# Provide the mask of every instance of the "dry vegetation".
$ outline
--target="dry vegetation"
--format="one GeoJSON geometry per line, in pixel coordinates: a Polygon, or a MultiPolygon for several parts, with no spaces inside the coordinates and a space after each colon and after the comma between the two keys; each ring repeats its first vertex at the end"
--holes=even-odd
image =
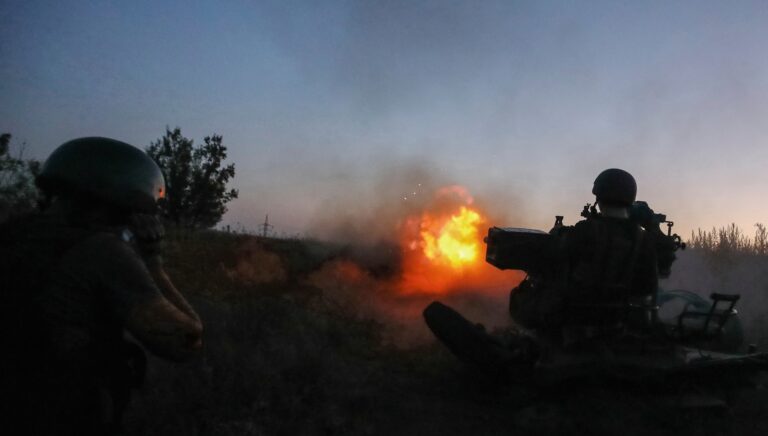
{"type": "MultiPolygon", "coordinates": [[[[309,278],[330,261],[349,256],[343,247],[303,240],[279,240],[217,232],[206,232],[172,236],[168,246],[167,267],[170,275],[197,307],[206,325],[206,347],[202,358],[185,364],[172,364],[151,358],[148,381],[135,398],[126,420],[126,435],[362,435],[417,434],[421,435],[570,434],[761,434],[765,428],[764,397],[750,397],[728,417],[677,413],[641,395],[596,388],[550,393],[543,399],[503,381],[489,380],[460,366],[443,348],[433,343],[402,349],[383,341],[385,326],[357,312],[333,297],[340,294],[309,278]]],[[[723,252],[723,247],[749,247],[753,253],[759,244],[727,229],[725,233],[700,233],[699,239],[691,241],[695,251],[723,252]]]]}
{"type": "Polygon", "coordinates": [[[737,307],[744,325],[748,342],[757,343],[762,350],[768,348],[768,229],[758,222],[755,226],[754,236],[750,236],[734,224],[709,231],[700,230],[693,232],[686,251],[678,252],[678,261],[674,264],[671,278],[662,284],[666,289],[681,288],[696,292],[706,298],[713,292],[740,294],[742,298],[737,307]]]}
{"type": "Polygon", "coordinates": [[[749,236],[734,224],[724,227],[707,231],[700,229],[692,233],[688,245],[692,249],[711,253],[752,255],[759,256],[763,256],[768,255],[768,230],[761,222],[755,225],[755,233],[753,238],[749,236]]]}

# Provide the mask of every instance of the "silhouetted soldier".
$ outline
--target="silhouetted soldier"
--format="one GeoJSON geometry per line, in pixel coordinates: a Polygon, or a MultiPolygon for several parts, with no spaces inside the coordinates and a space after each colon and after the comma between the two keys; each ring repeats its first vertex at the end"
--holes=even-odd
{"type": "Polygon", "coordinates": [[[159,251],[165,230],[154,215],[157,200],[164,196],[165,186],[161,170],[144,152],[130,145],[112,139],[92,137],[73,140],[58,147],[45,163],[36,182],[49,200],[43,213],[0,226],[1,317],[2,359],[2,415],[4,429],[19,428],[19,434],[108,434],[116,431],[131,387],[143,377],[144,355],[138,346],[123,338],[126,331],[154,354],[172,360],[184,360],[201,349],[202,326],[199,317],[164,273],[159,251]]]}
{"type": "Polygon", "coordinates": [[[650,325],[658,284],[658,273],[654,238],[635,221],[630,220],[630,212],[636,196],[636,182],[628,172],[618,169],[608,169],[599,174],[594,183],[593,190],[599,210],[585,210],[585,219],[572,226],[556,225],[550,233],[554,236],[548,270],[539,275],[532,275],[513,291],[510,298],[510,313],[518,323],[537,330],[567,346],[577,345],[595,339],[599,340],[621,335],[628,328],[644,328],[650,325]]]}
{"type": "MultiPolygon", "coordinates": [[[[484,327],[472,323],[451,308],[437,301],[430,304],[424,311],[425,321],[434,334],[463,361],[480,368],[506,371],[511,369],[513,375],[526,378],[539,360],[542,352],[576,351],[628,344],[633,336],[641,341],[653,336],[658,275],[656,249],[662,246],[653,232],[646,231],[630,214],[636,195],[636,182],[630,174],[620,169],[607,169],[596,178],[592,191],[597,200],[597,208],[585,208],[585,219],[572,226],[563,226],[560,216],[549,235],[532,232],[515,233],[516,242],[536,240],[536,245],[528,245],[529,251],[521,252],[518,244],[513,252],[493,251],[492,262],[514,262],[522,267],[522,256],[528,256],[527,277],[510,295],[509,311],[516,323],[534,332],[533,336],[515,332],[502,338],[485,333],[484,327]]],[[[663,266],[668,268],[675,255],[664,257],[663,266]]],[[[653,219],[653,213],[646,205],[647,212],[653,219]]]]}

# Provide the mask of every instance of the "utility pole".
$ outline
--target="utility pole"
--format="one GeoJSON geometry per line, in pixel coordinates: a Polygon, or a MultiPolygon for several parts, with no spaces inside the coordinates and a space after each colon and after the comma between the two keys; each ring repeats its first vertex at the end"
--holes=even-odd
{"type": "Polygon", "coordinates": [[[274,227],[273,225],[269,224],[268,217],[268,213],[265,217],[265,220],[263,224],[259,225],[260,230],[261,228],[261,233],[262,237],[266,238],[268,233],[270,229],[274,227]]]}

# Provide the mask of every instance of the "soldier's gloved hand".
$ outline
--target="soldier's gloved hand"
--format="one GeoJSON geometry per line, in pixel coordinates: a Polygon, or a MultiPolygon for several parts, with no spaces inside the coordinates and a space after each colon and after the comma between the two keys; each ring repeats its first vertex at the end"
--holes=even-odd
{"type": "Polygon", "coordinates": [[[165,234],[165,230],[163,225],[155,215],[143,214],[133,214],[131,217],[130,230],[133,235],[133,240],[141,255],[147,259],[154,258],[158,258],[162,251],[165,234]]]}

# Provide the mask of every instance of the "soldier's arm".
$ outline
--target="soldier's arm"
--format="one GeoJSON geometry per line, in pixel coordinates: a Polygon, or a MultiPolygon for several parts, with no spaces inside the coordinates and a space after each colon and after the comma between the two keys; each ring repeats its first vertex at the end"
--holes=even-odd
{"type": "Polygon", "coordinates": [[[125,325],[126,329],[148,349],[154,354],[167,359],[177,361],[185,360],[197,354],[202,346],[202,325],[200,321],[186,315],[164,298],[158,298],[141,305],[137,305],[127,316],[125,325]]]}
{"type": "Polygon", "coordinates": [[[171,283],[159,264],[152,267],[153,272],[132,247],[118,238],[110,235],[103,235],[93,242],[99,245],[101,260],[94,259],[102,285],[106,290],[108,300],[115,314],[122,322],[124,327],[151,352],[161,357],[172,360],[183,360],[196,354],[202,346],[202,326],[199,317],[189,304],[171,283]]]}
{"type": "Polygon", "coordinates": [[[162,266],[162,261],[159,255],[149,259],[145,259],[145,263],[154,281],[166,299],[178,309],[191,318],[201,323],[199,316],[188,302],[178,290],[172,282],[162,266]]]}

